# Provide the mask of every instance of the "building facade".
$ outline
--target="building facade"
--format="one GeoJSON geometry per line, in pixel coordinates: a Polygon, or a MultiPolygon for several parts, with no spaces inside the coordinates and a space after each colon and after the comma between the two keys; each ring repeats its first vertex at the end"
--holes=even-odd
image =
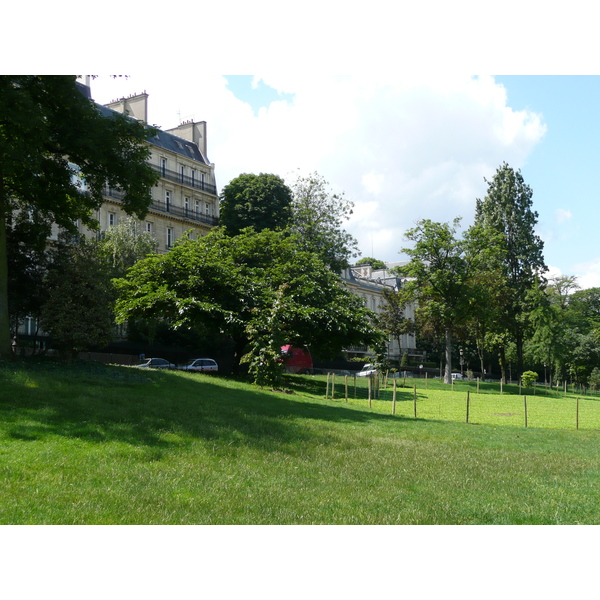
{"type": "MultiPolygon", "coordinates": [[[[207,159],[207,129],[206,122],[187,121],[172,129],[165,131],[159,130],[148,142],[150,152],[149,163],[159,175],[158,183],[151,190],[152,200],[145,218],[140,224],[140,230],[152,234],[158,241],[158,252],[165,254],[185,232],[193,239],[206,235],[219,221],[219,202],[215,174],[215,165],[207,159]]],[[[123,192],[106,187],[104,191],[104,202],[94,216],[99,223],[101,233],[117,225],[126,215],[122,205],[123,192]]],[[[148,123],[148,94],[144,93],[117,100],[105,106],[97,104],[98,109],[107,117],[114,111],[148,123]]],[[[44,345],[44,332],[39,330],[36,318],[27,317],[19,324],[18,333],[20,338],[29,339],[34,338],[37,345],[44,345]]],[[[78,80],[77,85],[82,94],[92,99],[90,87],[78,80]]],[[[98,235],[97,231],[91,231],[80,224],[78,230],[88,238],[98,235]]],[[[59,229],[56,225],[52,227],[51,239],[58,239],[59,229]]],[[[81,180],[80,184],[85,190],[85,181],[81,180]]],[[[76,173],[76,165],[71,165],[76,173]]]]}
{"type": "MultiPolygon", "coordinates": [[[[378,314],[382,313],[386,304],[384,290],[397,291],[403,284],[403,279],[392,273],[391,269],[404,263],[387,263],[386,269],[374,270],[367,264],[352,266],[344,270],[341,275],[342,279],[348,290],[360,297],[367,308],[378,314]]],[[[399,341],[391,337],[388,341],[388,358],[393,361],[400,361],[404,353],[412,360],[425,359],[423,351],[417,350],[414,334],[404,334],[399,341]]],[[[346,349],[349,358],[366,356],[370,353],[370,349],[366,347],[350,347],[346,349]]],[[[404,317],[414,321],[415,305],[411,303],[406,307],[404,317]]]]}
{"type": "MultiPolygon", "coordinates": [[[[160,177],[157,185],[151,189],[152,199],[146,218],[140,222],[141,230],[153,234],[158,242],[158,251],[163,253],[169,250],[178,239],[188,232],[193,240],[205,235],[219,223],[219,204],[215,174],[215,165],[207,159],[207,129],[206,122],[187,121],[172,129],[164,131],[160,130],[148,142],[151,154],[148,162],[160,177]]],[[[113,110],[144,122],[148,123],[148,94],[142,93],[119,99],[99,108],[107,117],[113,110]]],[[[126,214],[123,210],[121,201],[123,194],[118,190],[105,188],[104,203],[95,216],[100,225],[100,230],[104,231],[116,225],[126,214]]],[[[84,94],[91,98],[89,87],[79,84],[84,94]]],[[[93,233],[81,231],[89,236],[93,233]]]]}

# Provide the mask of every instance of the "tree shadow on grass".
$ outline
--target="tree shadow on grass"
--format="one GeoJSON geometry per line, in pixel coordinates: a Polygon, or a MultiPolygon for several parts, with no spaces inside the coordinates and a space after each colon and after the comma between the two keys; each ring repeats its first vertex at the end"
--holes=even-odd
{"type": "MultiPolygon", "coordinates": [[[[295,395],[264,391],[225,381],[225,385],[210,377],[167,372],[144,372],[134,369],[100,366],[96,365],[87,367],[79,365],[17,370],[6,383],[0,391],[0,426],[9,438],[31,443],[57,436],[98,443],[117,442],[160,449],[184,447],[198,440],[209,442],[222,449],[241,445],[293,453],[301,452],[312,446],[332,443],[339,439],[335,429],[319,424],[352,423],[366,424],[391,420],[399,426],[403,418],[379,414],[353,407],[323,404],[300,397],[302,385],[298,382],[295,395]]],[[[318,381],[314,386],[309,385],[311,394],[321,389],[318,381]]]]}

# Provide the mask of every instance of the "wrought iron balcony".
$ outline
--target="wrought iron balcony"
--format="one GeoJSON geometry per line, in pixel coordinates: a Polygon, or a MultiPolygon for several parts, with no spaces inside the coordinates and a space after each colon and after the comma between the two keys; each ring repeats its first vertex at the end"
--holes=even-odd
{"type": "MultiPolygon", "coordinates": [[[[185,207],[174,206],[173,203],[166,204],[164,201],[153,200],[148,209],[167,214],[212,226],[218,226],[219,222],[218,217],[211,216],[185,207]]],[[[124,194],[122,191],[111,188],[104,188],[104,196],[119,201],[123,200],[124,194]]]]}
{"type": "Polygon", "coordinates": [[[211,194],[216,196],[217,194],[216,186],[205,182],[198,178],[193,178],[187,175],[183,175],[175,171],[155,165],[150,165],[152,169],[159,173],[161,178],[197,189],[211,194]]]}

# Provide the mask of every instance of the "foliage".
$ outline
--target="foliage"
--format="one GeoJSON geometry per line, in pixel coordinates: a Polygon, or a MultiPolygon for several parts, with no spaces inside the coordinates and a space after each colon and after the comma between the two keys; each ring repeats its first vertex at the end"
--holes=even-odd
{"type": "Polygon", "coordinates": [[[416,227],[406,232],[405,236],[407,240],[414,242],[414,247],[402,249],[411,259],[408,265],[402,267],[403,274],[410,278],[404,286],[408,297],[417,302],[416,317],[422,328],[424,323],[435,329],[443,331],[446,342],[446,358],[445,383],[451,383],[452,356],[452,333],[466,318],[469,299],[468,291],[468,265],[464,255],[464,243],[455,236],[460,219],[456,218],[452,225],[445,223],[437,223],[426,219],[418,222],[416,227]]]}
{"type": "Polygon", "coordinates": [[[370,257],[361,257],[355,264],[357,266],[365,264],[371,266],[373,270],[381,270],[386,268],[386,263],[380,260],[370,257]]]}
{"type": "Polygon", "coordinates": [[[600,388],[600,368],[594,367],[590,375],[588,382],[590,389],[597,392],[600,388]]]}
{"type": "Polygon", "coordinates": [[[120,219],[118,224],[102,233],[99,242],[99,248],[101,253],[108,261],[111,267],[113,277],[123,277],[128,269],[138,261],[150,254],[156,254],[158,247],[158,241],[151,233],[141,231],[139,221],[131,217],[127,217],[124,219],[120,219]]]}
{"type": "Polygon", "coordinates": [[[280,177],[276,175],[262,173],[258,175],[252,174],[242,174],[230,181],[222,190],[220,196],[220,221],[230,235],[238,235],[244,228],[253,227],[257,232],[266,229],[282,229],[289,225],[291,217],[292,192],[280,177]]]}
{"type": "Polygon", "coordinates": [[[292,187],[293,196],[291,228],[293,232],[298,233],[301,246],[305,250],[314,252],[336,273],[349,266],[349,259],[357,254],[357,242],[354,237],[342,229],[343,222],[349,219],[353,212],[353,202],[347,199],[343,193],[332,193],[328,188],[328,182],[315,171],[306,177],[298,177],[292,187]]]}
{"type": "Polygon", "coordinates": [[[9,311],[12,331],[15,336],[23,318],[27,316],[37,319],[45,296],[43,282],[47,269],[48,257],[45,251],[46,239],[49,232],[45,223],[38,222],[35,215],[24,212],[14,214],[12,219],[7,223],[8,291],[9,311]]]}
{"type": "Polygon", "coordinates": [[[150,188],[159,177],[146,162],[149,152],[146,141],[155,131],[138,121],[116,113],[106,118],[94,103],[81,93],[73,76],[0,76],[0,357],[10,357],[10,343],[8,305],[7,240],[6,225],[15,213],[33,211],[38,221],[48,225],[55,223],[70,232],[75,232],[77,220],[90,227],[97,225],[92,213],[103,203],[102,189],[106,185],[124,190],[123,210],[142,219],[151,200],[150,188]]]}
{"type": "Polygon", "coordinates": [[[283,284],[277,291],[273,307],[268,307],[264,310],[254,309],[253,317],[246,327],[249,343],[248,353],[242,357],[241,362],[249,364],[249,371],[257,385],[264,387],[268,386],[275,389],[281,387],[284,369],[284,364],[281,354],[281,349],[287,339],[282,335],[281,322],[283,303],[283,298],[287,284],[283,284]]]}
{"type": "Polygon", "coordinates": [[[103,346],[109,342],[113,334],[114,318],[113,314],[114,290],[110,281],[110,274],[103,259],[98,253],[94,244],[80,240],[61,244],[53,251],[54,257],[45,280],[46,299],[41,309],[40,319],[42,328],[51,336],[53,343],[63,357],[72,360],[80,352],[95,346],[103,346]]]}
{"type": "Polygon", "coordinates": [[[535,381],[537,381],[538,377],[538,373],[531,371],[526,371],[522,373],[521,377],[522,385],[527,388],[531,387],[535,381]]]}
{"type": "Polygon", "coordinates": [[[403,362],[407,356],[404,351],[407,349],[402,347],[402,337],[407,334],[412,334],[415,330],[415,323],[410,319],[405,316],[406,307],[410,301],[410,297],[402,290],[392,290],[384,289],[383,294],[385,301],[382,311],[379,315],[379,322],[384,331],[390,336],[398,342],[398,347],[402,355],[403,362]]]}
{"type": "Polygon", "coordinates": [[[502,271],[510,294],[504,297],[506,302],[501,317],[504,329],[509,332],[516,345],[518,369],[521,373],[523,369],[523,349],[529,321],[528,316],[531,308],[528,304],[528,293],[537,282],[544,283],[543,274],[547,269],[543,256],[543,242],[535,232],[538,215],[532,208],[532,189],[525,183],[520,171],[516,172],[504,162],[497,170],[491,181],[486,181],[488,187],[487,194],[483,200],[476,200],[475,224],[482,227],[496,232],[502,236],[502,246],[504,253],[502,271]]]}
{"type": "Polygon", "coordinates": [[[276,330],[289,344],[310,345],[312,353],[325,357],[334,356],[346,345],[374,345],[383,335],[372,325],[373,313],[364,307],[360,299],[344,288],[340,279],[315,254],[301,250],[296,237],[287,232],[266,230],[257,232],[249,228],[231,237],[222,229],[214,229],[206,236],[194,241],[188,239],[165,255],[148,257],[133,266],[125,279],[116,280],[120,291],[117,312],[120,322],[133,317],[161,319],[178,328],[203,324],[230,336],[235,341],[237,361],[244,353],[253,327],[262,335],[276,330]],[[271,323],[260,322],[279,299],[275,318],[271,323]]]}

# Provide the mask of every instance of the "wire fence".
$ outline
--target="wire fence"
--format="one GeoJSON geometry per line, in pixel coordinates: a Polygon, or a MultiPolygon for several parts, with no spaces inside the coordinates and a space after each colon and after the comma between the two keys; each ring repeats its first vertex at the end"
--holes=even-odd
{"type": "Polygon", "coordinates": [[[413,419],[452,421],[476,424],[508,425],[519,427],[527,427],[569,429],[600,429],[600,397],[586,389],[563,384],[557,387],[537,386],[526,388],[520,385],[475,381],[456,381],[449,385],[433,379],[420,379],[398,376],[377,375],[365,377],[344,374],[328,373],[322,377],[326,380],[325,398],[371,409],[380,412],[413,419]]]}

